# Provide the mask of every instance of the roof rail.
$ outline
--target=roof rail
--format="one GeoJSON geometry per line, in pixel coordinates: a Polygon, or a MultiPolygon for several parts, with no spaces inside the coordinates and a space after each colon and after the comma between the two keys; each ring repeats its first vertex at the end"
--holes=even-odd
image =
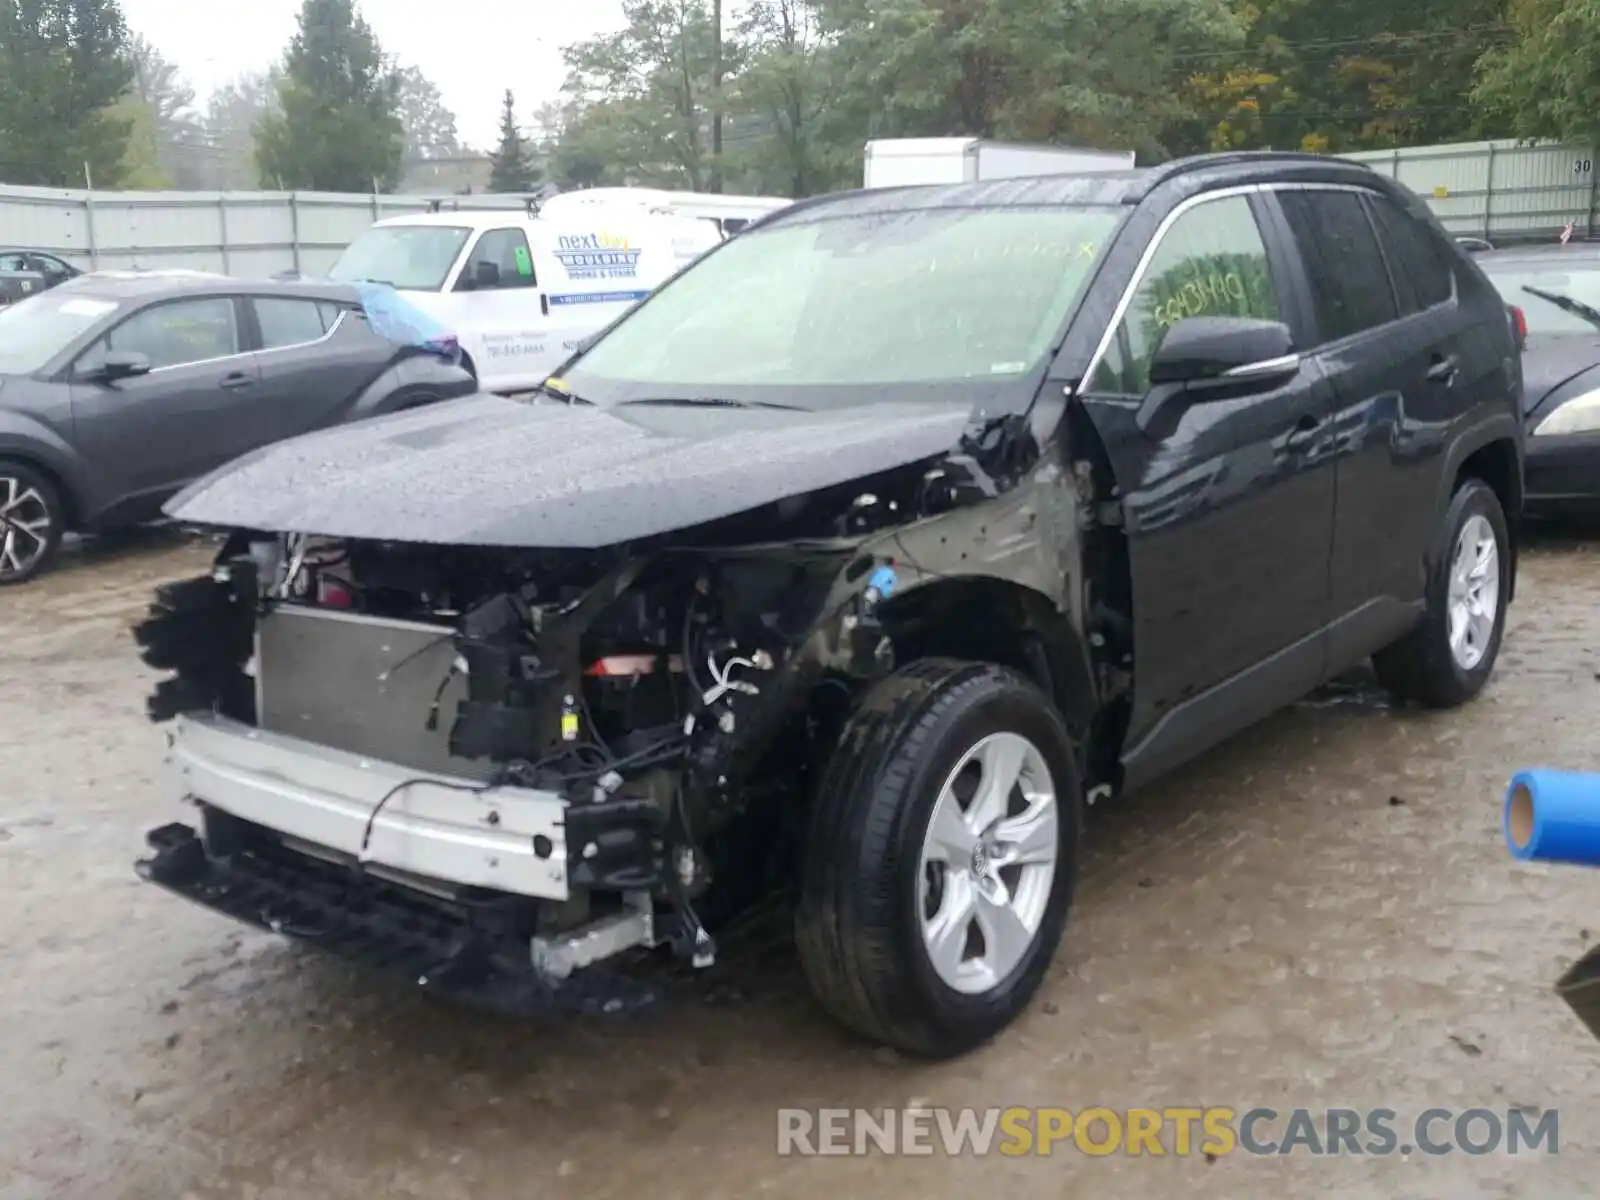
{"type": "Polygon", "coordinates": [[[1304,151],[1245,150],[1241,151],[1229,151],[1185,157],[1152,167],[1148,182],[1152,185],[1192,171],[1217,166],[1246,165],[1253,163],[1278,163],[1299,162],[1309,164],[1345,166],[1370,172],[1372,168],[1358,161],[1304,151]]]}

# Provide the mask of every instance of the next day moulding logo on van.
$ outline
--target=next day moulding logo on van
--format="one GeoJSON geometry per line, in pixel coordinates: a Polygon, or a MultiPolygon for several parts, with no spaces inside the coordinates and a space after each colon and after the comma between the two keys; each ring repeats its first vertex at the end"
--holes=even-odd
{"type": "MultiPolygon", "coordinates": [[[[632,245],[628,237],[601,233],[558,236],[554,253],[572,282],[588,283],[637,279],[641,248],[632,245]]],[[[616,289],[550,294],[548,298],[552,306],[606,303],[634,303],[649,295],[649,289],[616,289]]]]}

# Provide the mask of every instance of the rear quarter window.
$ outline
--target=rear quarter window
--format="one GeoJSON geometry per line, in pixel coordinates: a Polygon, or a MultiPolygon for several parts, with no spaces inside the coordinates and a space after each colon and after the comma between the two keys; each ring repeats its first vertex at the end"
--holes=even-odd
{"type": "Polygon", "coordinates": [[[1377,224],[1380,239],[1394,269],[1397,283],[1403,281],[1416,310],[1423,310],[1449,302],[1454,294],[1454,253],[1431,228],[1386,198],[1373,197],[1367,202],[1377,224]]]}

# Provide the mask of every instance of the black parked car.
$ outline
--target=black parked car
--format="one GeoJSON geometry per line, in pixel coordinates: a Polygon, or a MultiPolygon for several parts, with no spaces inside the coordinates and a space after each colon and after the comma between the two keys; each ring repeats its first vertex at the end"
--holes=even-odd
{"type": "Polygon", "coordinates": [[[1524,357],[1524,407],[1527,425],[1527,513],[1532,516],[1593,515],[1600,513],[1600,246],[1588,243],[1511,248],[1478,254],[1476,259],[1508,304],[1518,308],[1527,333],[1524,357]]]}
{"type": "Polygon", "coordinates": [[[83,272],[54,255],[28,250],[0,249],[0,305],[9,304],[33,294],[44,291],[79,276],[83,272]]]}
{"type": "Polygon", "coordinates": [[[1317,156],[1236,154],[1121,174],[859,192],[800,202],[722,244],[608,328],[533,399],[477,398],[278,443],[193,485],[166,511],[227,536],[213,572],[165,587],[136,635],[148,664],[165,672],[149,713],[170,726],[176,792],[196,803],[200,825],[155,829],[144,877],[241,920],[305,935],[440,991],[517,1009],[568,1002],[608,1010],[650,998],[629,957],[658,945],[708,968],[721,930],[757,897],[792,884],[800,958],[823,1005],[854,1029],[920,1054],[958,1053],[1005,1027],[1035,992],[1067,923],[1086,799],[1140,786],[1369,657],[1398,697],[1445,708],[1474,698],[1492,673],[1515,577],[1522,470],[1519,358],[1506,306],[1413,194],[1369,169],[1317,156]]]}
{"type": "Polygon", "coordinates": [[[281,438],[477,391],[449,345],[436,350],[380,335],[369,324],[355,288],[249,282],[186,272],[86,274],[0,310],[0,585],[27,580],[47,564],[67,530],[100,531],[158,516],[161,503],[191,480],[244,453],[281,438]]]}

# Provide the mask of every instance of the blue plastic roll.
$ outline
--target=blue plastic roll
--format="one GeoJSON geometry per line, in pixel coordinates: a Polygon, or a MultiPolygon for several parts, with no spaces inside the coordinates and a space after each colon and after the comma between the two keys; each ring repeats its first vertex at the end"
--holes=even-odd
{"type": "Polygon", "coordinates": [[[1503,818],[1505,840],[1513,856],[1520,860],[1600,867],[1600,774],[1539,769],[1520,771],[1512,780],[1507,790],[1503,818]]]}

